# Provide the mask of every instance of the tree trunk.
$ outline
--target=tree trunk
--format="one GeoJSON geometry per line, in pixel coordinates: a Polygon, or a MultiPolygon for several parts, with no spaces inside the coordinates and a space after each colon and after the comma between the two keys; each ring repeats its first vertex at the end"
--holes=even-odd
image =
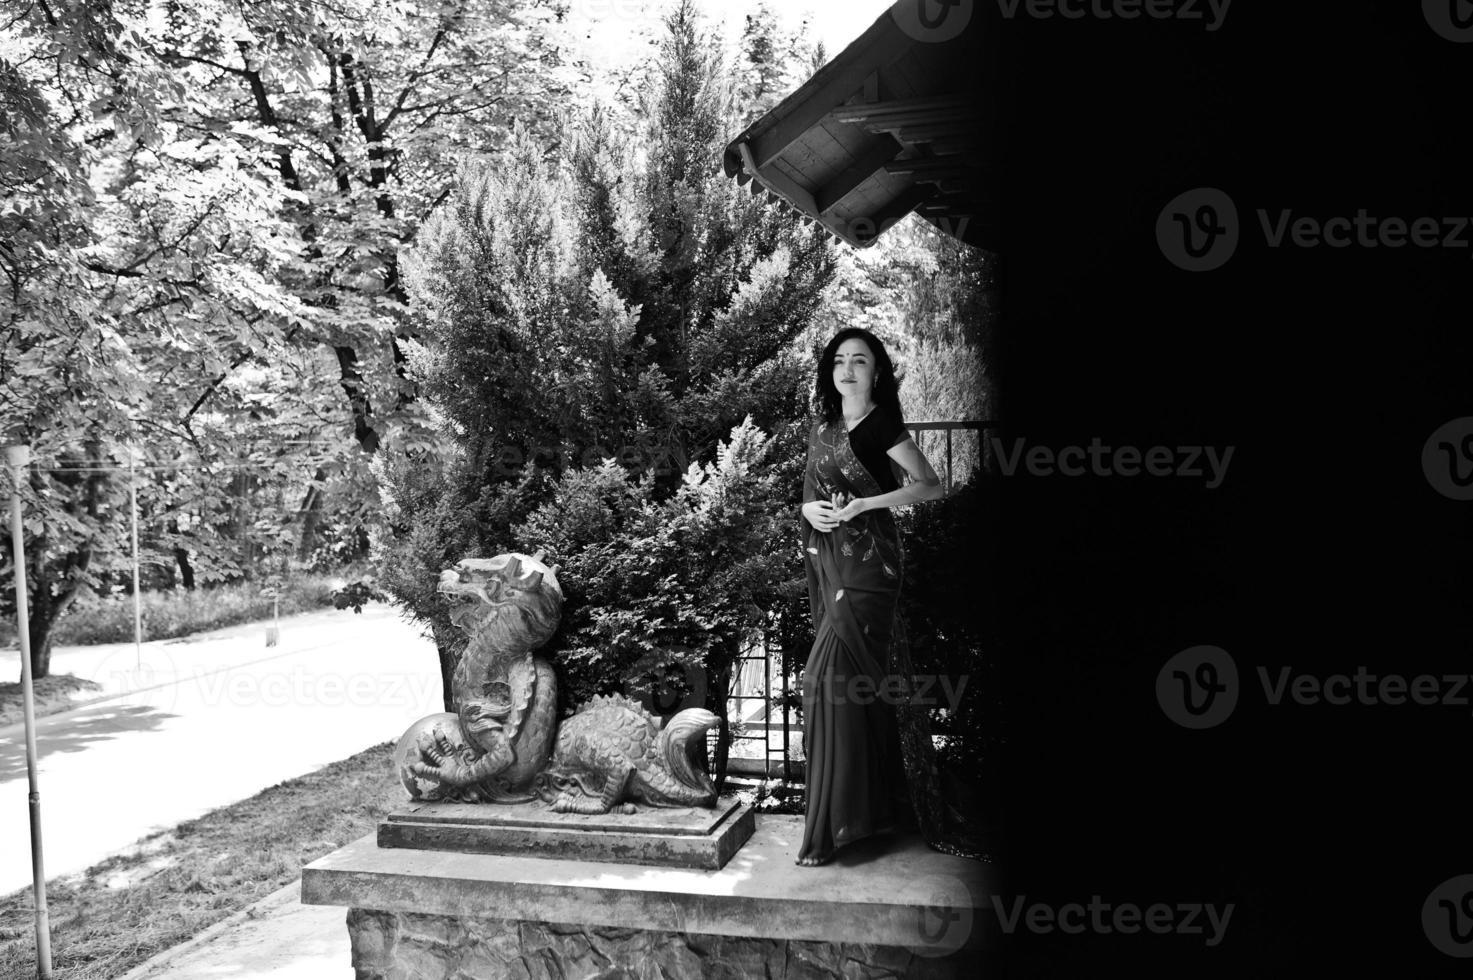
{"type": "MultiPolygon", "coordinates": [[[[85,541],[76,552],[68,555],[59,563],[53,563],[49,556],[51,541],[44,529],[26,550],[29,613],[27,627],[31,648],[31,667],[33,681],[49,676],[53,630],[60,618],[75,601],[84,576],[90,565],[93,552],[91,540],[85,541]],[[53,595],[53,582],[65,583],[59,595],[53,595]]],[[[101,487],[106,478],[100,470],[93,470],[83,480],[83,512],[96,523],[99,515],[101,487]]],[[[100,462],[100,441],[94,436],[87,439],[85,460],[95,465],[100,462]]],[[[44,489],[44,476],[34,468],[30,474],[31,486],[39,491],[44,489]]],[[[75,501],[66,505],[66,509],[75,515],[77,507],[75,501]]]]}
{"type": "Polygon", "coordinates": [[[358,368],[359,358],[354,348],[344,345],[335,345],[333,349],[337,357],[340,369],[340,385],[348,399],[354,424],[354,438],[365,453],[373,455],[379,447],[379,436],[370,423],[372,409],[366,393],[362,375],[358,368]]]}
{"type": "MultiPolygon", "coordinates": [[[[194,571],[190,562],[188,549],[177,543],[171,549],[174,560],[177,566],[180,578],[180,582],[185,589],[192,591],[195,587],[195,578],[194,571]]],[[[168,524],[168,532],[174,536],[180,534],[178,519],[171,519],[168,524]]]]}
{"type": "Polygon", "coordinates": [[[173,555],[180,571],[181,581],[184,588],[191,591],[195,589],[195,580],[194,571],[189,560],[189,554],[186,548],[176,546],[173,550],[173,555]]]}
{"type": "Polygon", "coordinates": [[[459,709],[453,694],[452,685],[453,675],[465,645],[464,640],[453,627],[443,627],[437,624],[432,624],[432,631],[436,646],[442,682],[442,691],[444,710],[453,713],[459,709]]]}
{"type": "MultiPolygon", "coordinates": [[[[28,555],[29,605],[28,630],[31,648],[31,667],[33,680],[39,680],[49,676],[51,650],[55,626],[74,601],[79,589],[76,580],[58,596],[53,596],[51,586],[53,572],[46,564],[43,537],[36,545],[33,556],[28,555]]],[[[90,564],[91,550],[87,547],[82,553],[78,569],[78,576],[90,564]]]]}
{"type": "MultiPolygon", "coordinates": [[[[363,379],[358,367],[358,354],[353,347],[345,345],[331,345],[340,366],[340,384],[347,397],[354,422],[354,438],[365,453],[375,454],[379,445],[379,436],[370,423],[372,410],[363,386],[363,379]]],[[[278,122],[261,73],[251,67],[250,52],[251,42],[237,41],[244,68],[235,71],[246,80],[261,124],[268,129],[274,128],[278,122]]],[[[290,146],[277,147],[278,164],[283,183],[294,192],[305,193],[300,174],[295,168],[290,146]]],[[[318,258],[322,255],[316,219],[308,217],[302,226],[303,239],[309,244],[309,257],[318,258]]],[[[350,99],[356,101],[357,95],[352,78],[347,76],[352,56],[344,54],[336,59],[337,66],[343,70],[350,92],[350,99]]],[[[343,129],[335,108],[334,119],[340,136],[343,129]]],[[[330,79],[331,90],[336,91],[337,77],[335,73],[330,79]]],[[[336,164],[342,157],[335,145],[333,151],[336,164]]],[[[331,64],[334,60],[329,50],[324,48],[331,64]]],[[[301,209],[310,216],[310,207],[305,206],[301,209]]],[[[370,133],[364,133],[372,143],[375,139],[370,133]]]]}
{"type": "Polygon", "coordinates": [[[307,561],[316,545],[316,534],[321,515],[322,505],[324,497],[323,485],[329,474],[326,466],[319,466],[298,510],[298,519],[300,523],[297,551],[298,561],[307,561]]]}
{"type": "Polygon", "coordinates": [[[39,619],[33,614],[29,621],[29,632],[31,648],[31,669],[33,682],[48,677],[52,644],[52,629],[55,619],[39,619]]]}

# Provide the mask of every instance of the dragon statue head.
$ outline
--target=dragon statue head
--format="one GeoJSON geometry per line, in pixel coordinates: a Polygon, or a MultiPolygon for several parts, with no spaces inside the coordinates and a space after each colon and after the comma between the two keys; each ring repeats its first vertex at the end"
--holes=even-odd
{"type": "Polygon", "coordinates": [[[472,636],[491,642],[501,649],[521,648],[533,649],[546,643],[556,630],[562,610],[563,593],[557,579],[558,567],[542,563],[543,551],[534,556],[512,553],[488,559],[464,559],[441,573],[437,591],[450,603],[450,618],[455,625],[472,636]]]}

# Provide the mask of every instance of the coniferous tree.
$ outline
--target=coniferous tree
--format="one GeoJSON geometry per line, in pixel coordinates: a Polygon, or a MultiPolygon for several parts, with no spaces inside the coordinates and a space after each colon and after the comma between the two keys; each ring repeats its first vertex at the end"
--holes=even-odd
{"type": "Polygon", "coordinates": [[[797,341],[812,322],[833,273],[834,255],[822,231],[727,179],[719,166],[725,139],[738,128],[735,78],[685,2],[668,17],[635,145],[622,142],[618,106],[570,117],[560,153],[550,154],[528,134],[519,134],[510,152],[465,166],[455,194],[422,230],[404,266],[419,343],[409,352],[409,370],[443,421],[444,446],[387,460],[380,471],[393,503],[393,538],[384,542],[385,585],[435,634],[447,679],[460,650],[433,592],[439,571],[462,556],[541,546],[566,568],[564,625],[550,645],[552,655],[575,654],[576,675],[563,683],[565,692],[591,695],[657,669],[660,650],[677,663],[694,649],[713,680],[707,702],[722,718],[731,662],[763,612],[753,603],[801,574],[791,516],[799,501],[811,369],[797,341]],[[673,629],[616,630],[615,620],[662,605],[687,608],[687,618],[673,629]],[[613,561],[664,569],[659,576],[630,576],[611,593],[613,561]],[[753,561],[714,562],[717,553],[750,555],[753,561]]]}

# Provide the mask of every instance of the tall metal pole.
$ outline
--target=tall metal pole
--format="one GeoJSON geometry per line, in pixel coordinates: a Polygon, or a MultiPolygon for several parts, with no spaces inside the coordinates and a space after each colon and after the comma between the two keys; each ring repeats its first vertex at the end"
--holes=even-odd
{"type": "Polygon", "coordinates": [[[46,899],[39,792],[37,774],[34,703],[23,536],[22,508],[20,490],[22,483],[21,469],[30,462],[29,448],[25,446],[7,446],[4,455],[12,471],[11,526],[17,617],[17,633],[20,644],[22,696],[28,780],[38,978],[50,980],[52,974],[48,912],[46,899]]]}
{"type": "Polygon", "coordinates": [[[952,427],[946,428],[946,455],[947,459],[946,492],[950,493],[952,486],[953,459],[952,450],[952,427]]]}
{"type": "Polygon", "coordinates": [[[129,464],[132,536],[132,564],[133,600],[135,619],[135,670],[141,670],[141,604],[139,562],[137,490],[135,460],[130,452],[129,464]]]}

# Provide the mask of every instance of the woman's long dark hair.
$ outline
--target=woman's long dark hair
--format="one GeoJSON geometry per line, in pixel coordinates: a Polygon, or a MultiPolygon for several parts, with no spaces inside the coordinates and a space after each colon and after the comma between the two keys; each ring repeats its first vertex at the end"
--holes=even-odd
{"type": "Polygon", "coordinates": [[[833,380],[833,364],[839,347],[847,340],[860,338],[870,349],[873,356],[875,373],[872,397],[877,406],[887,411],[900,423],[904,423],[899,398],[899,385],[892,362],[883,344],[874,334],[862,328],[853,327],[840,330],[828,343],[819,358],[816,372],[815,397],[817,410],[826,425],[834,425],[842,414],[842,397],[833,380]]]}

